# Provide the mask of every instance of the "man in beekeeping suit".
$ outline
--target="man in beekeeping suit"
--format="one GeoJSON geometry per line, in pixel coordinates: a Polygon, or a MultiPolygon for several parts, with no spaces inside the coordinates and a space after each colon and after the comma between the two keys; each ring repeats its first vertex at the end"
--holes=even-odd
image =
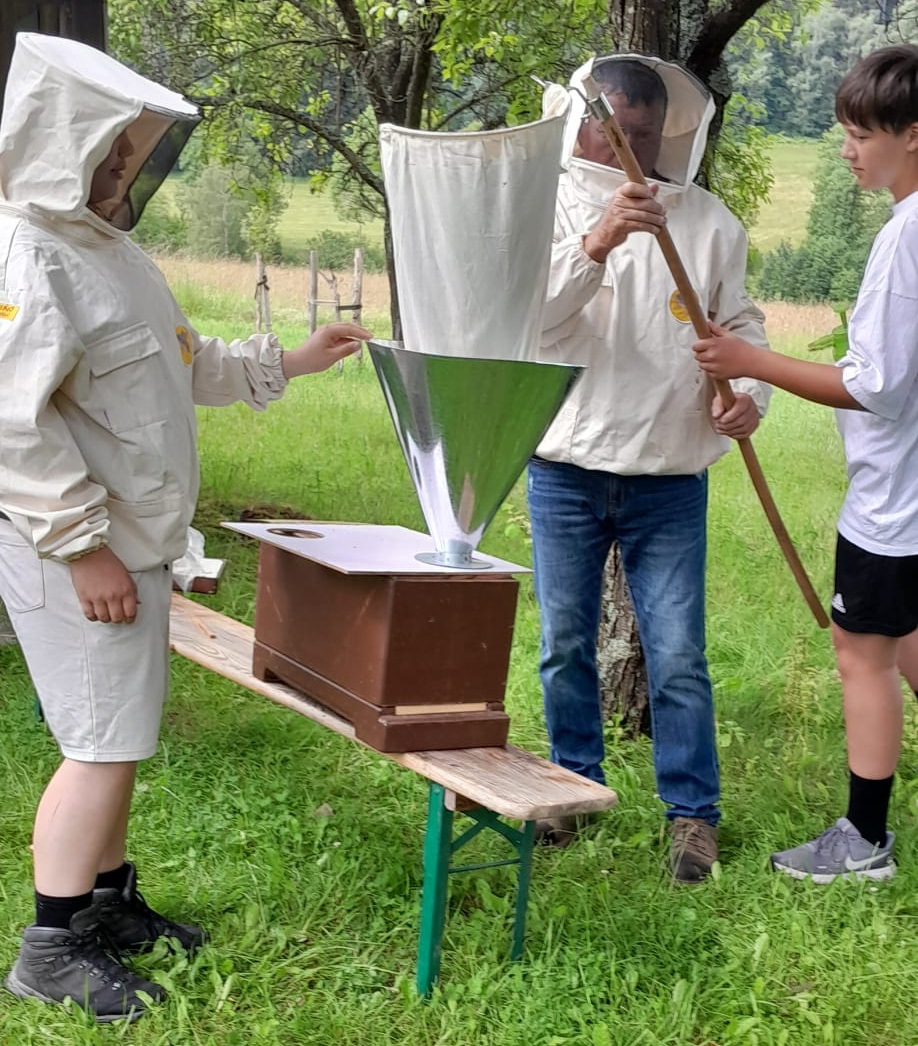
{"type": "MultiPolygon", "coordinates": [[[[572,88],[591,72],[608,98],[650,185],[629,184],[599,124],[575,90],[566,130],[544,327],[542,359],[588,365],[538,448],[528,476],[536,587],[542,622],[541,678],[553,761],[602,782],[603,734],[596,660],[596,643],[604,565],[613,541],[618,542],[646,659],[657,787],[671,825],[671,873],[680,882],[702,881],[716,859],[720,793],[712,694],[705,654],[704,606],[707,468],[727,451],[730,439],[751,435],[767,407],[769,389],[753,381],[735,382],[736,404],[726,412],[692,357],[693,328],[655,238],[665,221],[705,311],[717,324],[766,349],[762,315],[745,294],[746,237],[739,223],[718,199],[694,184],[715,106],[703,86],[680,67],[638,55],[593,59],[572,76],[572,88]]],[[[538,825],[543,843],[566,846],[581,825],[570,818],[538,825]]]]}
{"type": "Polygon", "coordinates": [[[45,714],[64,758],[40,801],[33,833],[36,913],[6,984],[15,995],[58,1003],[70,998],[102,1022],[139,1017],[164,991],[123,964],[122,957],[147,949],[161,936],[190,952],[206,939],[202,929],[172,921],[151,909],[137,890],[135,867],[125,857],[126,834],[137,761],[154,754],[168,683],[168,627],[172,561],[183,553],[199,485],[194,404],[221,405],[241,400],[260,410],[283,393],[289,378],[328,367],[370,334],[350,323],[321,328],[300,348],[284,353],[273,334],[231,343],[200,336],[182,313],[153,262],[127,237],[151,195],[169,172],[200,116],[193,104],[93,49],[65,39],[20,33],[12,60],[0,131],[0,587],[45,714]]]}

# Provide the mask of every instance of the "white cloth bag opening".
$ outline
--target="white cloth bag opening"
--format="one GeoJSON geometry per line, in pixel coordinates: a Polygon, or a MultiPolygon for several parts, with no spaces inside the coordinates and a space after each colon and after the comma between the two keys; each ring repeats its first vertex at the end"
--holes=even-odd
{"type": "Polygon", "coordinates": [[[537,357],[541,332],[541,315],[547,284],[565,112],[540,121],[496,131],[449,133],[412,130],[386,124],[380,127],[381,160],[388,202],[405,349],[426,353],[488,359],[531,360],[537,357]]]}

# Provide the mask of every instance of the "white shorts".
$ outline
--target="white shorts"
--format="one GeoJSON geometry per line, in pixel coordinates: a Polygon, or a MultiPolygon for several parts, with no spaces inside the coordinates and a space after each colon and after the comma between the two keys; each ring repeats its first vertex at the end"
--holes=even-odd
{"type": "Polygon", "coordinates": [[[163,706],[168,693],[169,673],[168,639],[171,569],[169,565],[130,575],[137,585],[140,604],[133,624],[108,624],[86,620],[74,589],[68,565],[39,557],[8,521],[0,519],[0,593],[24,655],[47,722],[65,758],[89,762],[128,762],[148,758],[156,752],[163,706]]]}

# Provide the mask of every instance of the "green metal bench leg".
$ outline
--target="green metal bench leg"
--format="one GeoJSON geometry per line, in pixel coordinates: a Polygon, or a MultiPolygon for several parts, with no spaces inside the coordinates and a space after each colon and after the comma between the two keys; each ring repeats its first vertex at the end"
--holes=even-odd
{"type": "Polygon", "coordinates": [[[523,949],[530,882],[531,880],[532,856],[534,843],[535,821],[529,821],[524,823],[517,848],[519,856],[518,884],[512,945],[510,956],[513,961],[521,957],[523,949]]]}
{"type": "Polygon", "coordinates": [[[432,782],[429,789],[428,818],[425,837],[421,919],[416,987],[423,997],[429,997],[439,975],[446,907],[453,818],[453,812],[447,809],[445,803],[445,788],[432,782]]]}
{"type": "Polygon", "coordinates": [[[420,994],[429,997],[439,976],[447,902],[449,874],[519,864],[518,882],[510,957],[513,961],[520,958],[523,950],[534,844],[535,821],[525,822],[520,831],[502,822],[497,814],[481,808],[465,811],[474,824],[453,842],[452,835],[454,813],[446,807],[446,789],[432,782],[429,787],[428,818],[425,838],[421,920],[416,984],[420,994]],[[518,853],[516,858],[455,867],[450,866],[450,857],[484,829],[491,829],[507,840],[518,853]]]}

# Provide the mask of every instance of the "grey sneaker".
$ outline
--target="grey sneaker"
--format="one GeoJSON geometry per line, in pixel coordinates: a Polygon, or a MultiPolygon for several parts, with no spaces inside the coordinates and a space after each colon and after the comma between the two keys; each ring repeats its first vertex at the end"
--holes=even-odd
{"type": "Polygon", "coordinates": [[[842,817],[831,827],[815,839],[792,849],[772,854],[771,861],[774,868],[797,879],[809,879],[820,884],[826,884],[839,877],[860,879],[887,880],[894,876],[897,867],[891,858],[895,835],[888,831],[883,846],[877,846],[865,840],[847,818],[842,817]]]}
{"type": "Polygon", "coordinates": [[[672,877],[681,884],[695,884],[703,881],[710,873],[713,865],[718,859],[718,828],[698,818],[675,817],[670,825],[671,839],[670,862],[672,877]]]}
{"type": "Polygon", "coordinates": [[[123,890],[108,888],[94,890],[92,910],[99,924],[101,937],[116,953],[124,955],[138,954],[150,950],[159,937],[167,938],[175,951],[175,944],[191,954],[207,940],[206,932],[196,926],[174,922],[150,908],[136,887],[136,869],[128,862],[129,869],[127,881],[123,890]]]}
{"type": "Polygon", "coordinates": [[[18,998],[35,998],[47,1003],[61,1004],[68,998],[91,1013],[100,1024],[123,1020],[132,1022],[145,1013],[148,1003],[136,994],[142,991],[154,1001],[159,1001],[166,995],[161,986],[145,980],[122,965],[102,949],[92,909],[87,909],[73,916],[70,930],[35,926],[26,927],[18,957],[5,983],[8,990],[18,998]]]}

